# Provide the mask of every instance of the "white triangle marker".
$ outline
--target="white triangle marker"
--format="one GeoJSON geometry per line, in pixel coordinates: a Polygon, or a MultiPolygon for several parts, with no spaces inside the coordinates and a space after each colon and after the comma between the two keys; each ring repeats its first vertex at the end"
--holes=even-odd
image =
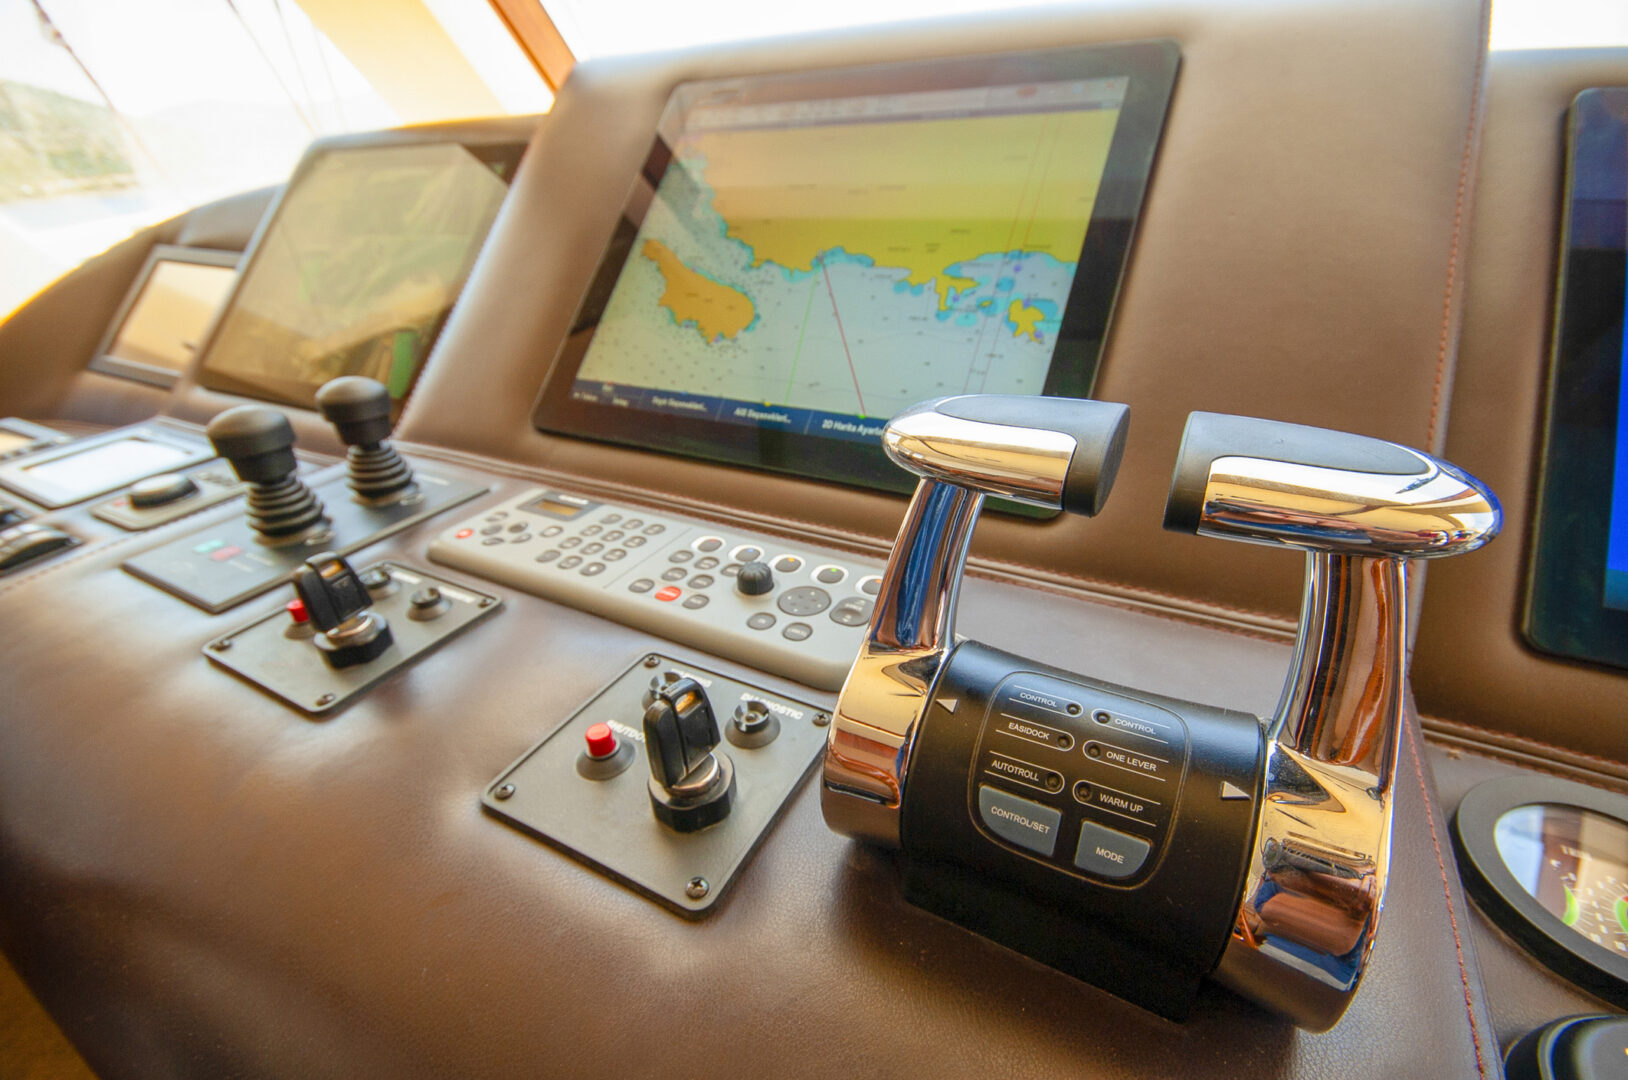
{"type": "Polygon", "coordinates": [[[1244,791],[1227,781],[1223,781],[1220,792],[1220,796],[1223,800],[1246,799],[1250,797],[1248,793],[1244,791]]]}
{"type": "Polygon", "coordinates": [[[953,714],[958,706],[958,699],[951,697],[940,697],[937,701],[938,705],[946,711],[953,714]]]}

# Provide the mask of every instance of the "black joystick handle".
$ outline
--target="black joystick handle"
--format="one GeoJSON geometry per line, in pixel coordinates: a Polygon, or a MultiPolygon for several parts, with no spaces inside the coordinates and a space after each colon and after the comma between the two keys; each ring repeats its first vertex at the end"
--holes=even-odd
{"type": "Polygon", "coordinates": [[[385,386],[376,380],[360,376],[344,376],[331,380],[319,389],[315,399],[323,415],[334,426],[341,441],[348,446],[348,483],[359,499],[365,502],[391,501],[415,486],[411,469],[387,440],[392,428],[391,415],[392,400],[385,386]]]}
{"type": "Polygon", "coordinates": [[[724,819],[730,812],[736,787],[733,766],[727,756],[713,753],[722,738],[712,707],[702,686],[693,678],[681,677],[656,689],[642,719],[652,778],[647,788],[656,818],[679,832],[697,831],[724,819]]]}
{"type": "Polygon", "coordinates": [[[275,484],[293,475],[298,467],[293,451],[295,437],[291,424],[281,412],[264,406],[244,405],[224,411],[213,418],[205,430],[217,454],[226,459],[241,480],[252,483],[275,484]]]}
{"type": "Polygon", "coordinates": [[[251,526],[264,541],[274,543],[305,533],[325,520],[323,504],[297,474],[298,464],[293,452],[295,438],[291,425],[283,414],[266,406],[244,405],[220,413],[208,424],[206,432],[216,453],[227,460],[238,477],[249,484],[246,513],[251,526]]]}
{"type": "Polygon", "coordinates": [[[313,640],[331,667],[338,669],[362,664],[379,656],[392,644],[393,636],[386,621],[370,611],[372,597],[363,580],[345,559],[331,552],[324,552],[309,559],[296,570],[293,584],[310,617],[310,621],[321,633],[313,640]]]}
{"type": "Polygon", "coordinates": [[[771,568],[767,563],[760,561],[752,561],[743,565],[738,572],[737,581],[738,591],[744,595],[753,596],[766,594],[774,589],[774,580],[771,568]]]}

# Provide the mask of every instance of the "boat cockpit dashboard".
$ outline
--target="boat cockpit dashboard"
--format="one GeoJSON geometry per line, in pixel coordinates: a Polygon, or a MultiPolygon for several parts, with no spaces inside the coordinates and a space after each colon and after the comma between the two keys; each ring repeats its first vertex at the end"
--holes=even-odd
{"type": "Polygon", "coordinates": [[[1628,1031],[1628,439],[1628,49],[1488,54],[1486,5],[1467,0],[1223,2],[1031,9],[579,63],[549,113],[319,139],[283,186],[195,208],[87,261],[0,323],[0,686],[0,949],[97,1076],[683,1076],[1495,1077],[1620,1075],[1628,1031]]]}

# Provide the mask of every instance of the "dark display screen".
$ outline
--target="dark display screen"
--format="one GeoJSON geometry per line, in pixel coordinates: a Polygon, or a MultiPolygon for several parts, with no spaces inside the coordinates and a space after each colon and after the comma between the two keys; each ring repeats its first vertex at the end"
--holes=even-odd
{"type": "Polygon", "coordinates": [[[1569,657],[1628,667],[1628,376],[1628,354],[1623,335],[1628,289],[1628,89],[1592,89],[1579,94],[1570,113],[1564,227],[1553,356],[1550,369],[1537,523],[1529,574],[1525,626],[1526,639],[1541,650],[1569,657]]]}
{"type": "Polygon", "coordinates": [[[643,174],[540,400],[536,420],[543,428],[829,478],[893,486],[901,480],[879,451],[883,424],[922,399],[965,393],[1088,395],[1174,76],[1177,55],[1167,42],[685,84],[672,92],[643,174]]]}

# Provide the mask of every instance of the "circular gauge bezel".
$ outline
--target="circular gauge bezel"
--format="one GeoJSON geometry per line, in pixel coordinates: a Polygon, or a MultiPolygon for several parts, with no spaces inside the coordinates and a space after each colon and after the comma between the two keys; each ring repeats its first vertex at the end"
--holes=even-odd
{"type": "Polygon", "coordinates": [[[1547,777],[1506,777],[1480,783],[1465,795],[1454,815],[1452,834],[1465,887],[1484,912],[1554,972],[1616,1005],[1628,1006],[1628,958],[1614,953],[1588,939],[1540,904],[1517,880],[1504,861],[1495,841],[1495,828],[1505,814],[1524,807],[1549,805],[1589,812],[1615,820],[1628,829],[1628,798],[1578,783],[1547,777]]]}

